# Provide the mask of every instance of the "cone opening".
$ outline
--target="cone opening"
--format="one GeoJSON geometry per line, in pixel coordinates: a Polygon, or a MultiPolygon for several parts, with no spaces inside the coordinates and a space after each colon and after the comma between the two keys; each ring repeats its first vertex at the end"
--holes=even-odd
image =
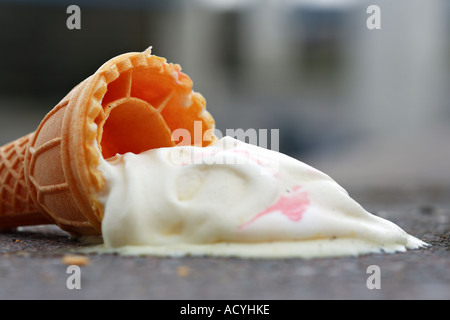
{"type": "MultiPolygon", "coordinates": [[[[113,157],[117,154],[124,154],[128,152],[139,153],[155,148],[176,146],[177,142],[172,140],[172,132],[178,129],[186,129],[191,137],[182,142],[193,144],[195,121],[202,121],[202,132],[214,126],[214,122],[209,114],[205,112],[205,101],[201,95],[192,91],[192,82],[187,75],[183,74],[179,66],[165,63],[165,59],[154,56],[146,57],[146,65],[123,70],[116,79],[107,84],[107,88],[101,103],[104,111],[102,118],[99,124],[100,129],[98,139],[103,157],[107,159],[113,157]]],[[[206,141],[201,145],[206,146],[211,142],[206,141]]],[[[122,60],[121,64],[127,65],[122,60]]],[[[131,62],[132,65],[137,62],[131,62]]]]}
{"type": "Polygon", "coordinates": [[[101,143],[103,157],[107,159],[118,154],[124,154],[128,152],[132,152],[137,154],[154,148],[173,146],[174,144],[171,138],[171,132],[160,113],[151,105],[145,101],[135,98],[129,98],[109,106],[109,115],[103,126],[103,133],[101,143]]]}

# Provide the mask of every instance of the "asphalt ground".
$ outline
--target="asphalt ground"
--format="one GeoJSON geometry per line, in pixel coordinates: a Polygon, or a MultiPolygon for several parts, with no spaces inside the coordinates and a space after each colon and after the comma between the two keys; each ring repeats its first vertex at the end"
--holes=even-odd
{"type": "Polygon", "coordinates": [[[432,245],[427,248],[392,254],[370,254],[357,257],[326,258],[314,259],[258,259],[191,257],[169,258],[146,256],[121,256],[114,254],[79,254],[75,257],[69,255],[86,245],[53,225],[21,228],[13,231],[0,233],[0,299],[31,299],[35,300],[60,299],[93,299],[224,300],[250,300],[351,299],[450,299],[450,189],[443,186],[430,186],[425,188],[404,190],[383,188],[353,192],[352,196],[368,210],[397,224],[409,233],[432,245]],[[80,267],[76,272],[69,268],[72,263],[80,267]],[[77,281],[73,278],[77,274],[77,281]]]}

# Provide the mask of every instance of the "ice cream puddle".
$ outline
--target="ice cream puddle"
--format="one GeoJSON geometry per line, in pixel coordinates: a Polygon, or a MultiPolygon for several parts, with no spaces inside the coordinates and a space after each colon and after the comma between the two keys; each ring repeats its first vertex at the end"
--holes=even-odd
{"type": "Polygon", "coordinates": [[[276,258],[297,257],[306,258],[357,255],[369,253],[403,251],[425,246],[424,242],[408,234],[394,223],[369,213],[350,197],[346,191],[327,175],[300,161],[281,153],[243,142],[230,137],[224,137],[208,147],[184,146],[166,147],[149,150],[139,154],[127,153],[108,160],[101,159],[99,167],[106,181],[106,185],[99,197],[105,209],[102,225],[103,246],[100,251],[127,254],[147,254],[165,256],[203,255],[210,256],[228,256],[258,258],[276,258]]]}

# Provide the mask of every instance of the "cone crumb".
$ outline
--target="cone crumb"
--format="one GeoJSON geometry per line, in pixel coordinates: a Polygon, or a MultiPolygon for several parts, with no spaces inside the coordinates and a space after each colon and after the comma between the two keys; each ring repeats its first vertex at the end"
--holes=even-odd
{"type": "Polygon", "coordinates": [[[65,256],[61,259],[63,264],[70,265],[84,266],[89,265],[90,261],[88,257],[87,256],[79,255],[74,255],[70,254],[72,255],[67,255],[65,256]]]}
{"type": "Polygon", "coordinates": [[[190,270],[189,267],[185,266],[180,266],[177,268],[177,272],[178,276],[183,277],[185,277],[189,275],[190,274],[190,270]]]}
{"type": "Polygon", "coordinates": [[[146,50],[145,49],[143,53],[149,55],[151,55],[152,46],[149,46],[146,50]]]}

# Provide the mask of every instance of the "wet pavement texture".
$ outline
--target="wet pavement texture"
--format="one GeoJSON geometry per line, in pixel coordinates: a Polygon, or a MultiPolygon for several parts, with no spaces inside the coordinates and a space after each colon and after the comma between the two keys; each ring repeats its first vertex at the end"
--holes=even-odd
{"type": "Polygon", "coordinates": [[[369,211],[392,221],[409,233],[432,245],[428,248],[393,254],[372,254],[355,257],[309,259],[258,259],[191,257],[169,258],[146,256],[129,257],[112,254],[88,254],[80,267],[80,289],[68,289],[67,282],[72,273],[68,269],[69,263],[63,259],[75,249],[85,245],[54,226],[36,226],[0,233],[0,299],[162,299],[166,300],[191,299],[221,300],[226,299],[281,299],[286,300],[309,299],[450,299],[450,188],[437,186],[414,190],[394,190],[382,189],[349,193],[369,211]],[[379,266],[380,288],[369,289],[367,283],[373,271],[368,267],[374,265],[379,266]]]}

